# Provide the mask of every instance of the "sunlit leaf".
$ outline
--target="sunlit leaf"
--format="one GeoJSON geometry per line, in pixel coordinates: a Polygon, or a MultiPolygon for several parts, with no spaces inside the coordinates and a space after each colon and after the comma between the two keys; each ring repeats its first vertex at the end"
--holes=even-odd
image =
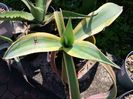
{"type": "Polygon", "coordinates": [[[64,48],[65,52],[74,57],[80,58],[83,59],[87,59],[101,62],[107,64],[111,65],[117,68],[120,68],[118,66],[107,58],[95,45],[89,42],[83,41],[78,41],[76,42],[75,42],[71,48],[64,48]]]}
{"type": "Polygon", "coordinates": [[[95,11],[89,14],[91,16],[92,14],[92,17],[83,19],[76,27],[74,30],[75,35],[75,39],[79,39],[82,40],[88,37],[98,33],[104,29],[104,28],[108,26],[121,14],[123,9],[121,8],[123,7],[116,5],[118,4],[111,3],[107,3],[105,4],[95,11]]]}
{"type": "Polygon", "coordinates": [[[6,52],[3,58],[5,59],[9,59],[21,56],[26,55],[33,53],[41,52],[56,51],[60,49],[62,45],[61,46],[60,39],[60,38],[51,34],[45,33],[41,33],[40,32],[36,33],[30,34],[20,38],[11,45],[6,52]]]}
{"type": "Polygon", "coordinates": [[[63,16],[61,12],[57,11],[55,11],[54,14],[55,21],[57,26],[60,37],[62,37],[62,32],[63,34],[65,30],[65,26],[63,16]]]}

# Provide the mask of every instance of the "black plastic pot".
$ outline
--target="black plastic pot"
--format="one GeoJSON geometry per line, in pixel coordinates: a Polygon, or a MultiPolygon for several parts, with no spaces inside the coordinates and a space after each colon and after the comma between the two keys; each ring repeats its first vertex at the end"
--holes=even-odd
{"type": "MultiPolygon", "coordinates": [[[[9,8],[7,7],[8,6],[2,3],[0,3],[0,8],[4,9],[5,11],[9,11],[9,8]]],[[[0,25],[2,22],[4,21],[0,21],[0,25]]]]}
{"type": "MultiPolygon", "coordinates": [[[[23,22],[21,21],[0,21],[0,35],[4,35],[5,36],[10,37],[14,34],[18,34],[22,32],[25,32],[26,29],[23,22]]],[[[2,3],[0,3],[0,8],[2,8],[6,11],[10,11],[13,10],[6,5],[2,3]]]]}
{"type": "MultiPolygon", "coordinates": [[[[128,91],[123,94],[116,99],[125,99],[125,96],[127,96],[131,94],[133,94],[133,90],[129,90],[131,91],[128,91]]],[[[131,99],[133,98],[128,98],[131,99]]]]}
{"type": "Polygon", "coordinates": [[[9,11],[9,8],[7,7],[8,6],[3,3],[0,3],[0,8],[2,8],[7,11],[9,11]]]}
{"type": "Polygon", "coordinates": [[[127,71],[127,69],[125,65],[127,60],[130,55],[133,55],[133,51],[131,51],[126,57],[126,58],[122,66],[121,65],[121,70],[118,71],[117,78],[120,85],[122,85],[122,87],[128,89],[129,90],[133,89],[133,81],[130,77],[127,71]]]}
{"type": "MultiPolygon", "coordinates": [[[[12,35],[13,30],[13,26],[11,22],[4,21],[0,20],[0,35],[6,36],[7,37],[11,37],[12,35]]],[[[4,56],[3,55],[3,51],[1,51],[9,46],[9,43],[5,42],[5,41],[0,39],[0,57],[4,56]]],[[[3,11],[9,11],[9,10],[8,6],[2,3],[0,3],[0,8],[3,9],[5,10],[3,11]]],[[[1,13],[2,13],[2,12],[1,11],[1,13]]]]}
{"type": "MultiPolygon", "coordinates": [[[[13,30],[14,32],[12,22],[8,21],[10,22],[4,21],[0,21],[0,35],[5,35],[3,36],[11,37],[12,35],[13,30]]],[[[9,10],[8,6],[2,3],[0,3],[0,8],[4,9],[5,11],[9,11],[9,10]]]]}

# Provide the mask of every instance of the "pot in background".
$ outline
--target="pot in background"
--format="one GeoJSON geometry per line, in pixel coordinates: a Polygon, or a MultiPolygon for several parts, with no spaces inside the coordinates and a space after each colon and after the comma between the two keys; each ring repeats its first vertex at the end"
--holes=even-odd
{"type": "Polygon", "coordinates": [[[0,3],[0,9],[1,7],[4,8],[2,9],[9,10],[7,6],[3,3],[0,3]]]}
{"type": "MultiPolygon", "coordinates": [[[[12,22],[8,21],[10,22],[4,21],[0,21],[0,35],[7,36],[7,37],[11,37],[12,35],[13,30],[14,31],[13,27],[12,22]]],[[[9,10],[8,6],[2,3],[0,3],[0,9],[3,9],[4,11],[0,13],[3,13],[5,11],[9,11],[9,10]]],[[[0,42],[0,44],[1,44],[1,43],[0,42]]]]}
{"type": "Polygon", "coordinates": [[[126,66],[128,57],[132,55],[133,55],[133,51],[131,51],[126,57],[126,58],[122,66],[121,65],[121,70],[118,71],[117,78],[120,85],[122,85],[122,87],[128,89],[129,90],[133,89],[133,78],[132,80],[128,72],[130,71],[128,70],[127,70],[126,66]]]}
{"type": "Polygon", "coordinates": [[[129,90],[131,91],[128,91],[123,94],[116,99],[132,99],[133,99],[133,90],[129,90]],[[127,98],[125,98],[125,97],[126,97],[127,98]]]}

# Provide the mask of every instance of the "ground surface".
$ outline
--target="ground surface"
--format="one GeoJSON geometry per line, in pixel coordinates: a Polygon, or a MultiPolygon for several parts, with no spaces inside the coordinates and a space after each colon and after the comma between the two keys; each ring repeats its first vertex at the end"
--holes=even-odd
{"type": "MultiPolygon", "coordinates": [[[[32,83],[37,86],[34,87],[31,87],[15,69],[12,69],[12,71],[9,71],[7,64],[1,58],[0,61],[0,99],[66,99],[64,98],[65,96],[63,91],[63,86],[60,81],[57,77],[56,74],[51,72],[50,66],[48,66],[48,65],[45,59],[46,59],[46,54],[44,53],[45,54],[41,54],[34,59],[34,61],[29,60],[28,59],[29,63],[25,63],[24,62],[25,66],[24,68],[28,67],[30,68],[24,70],[29,73],[27,74],[32,76],[28,76],[30,77],[37,81],[37,83],[32,83]],[[37,73],[33,75],[32,70],[34,70],[33,67],[37,69],[38,67],[40,71],[37,73]],[[32,68],[30,67],[31,65],[32,67],[32,68]],[[28,70],[29,69],[31,70],[28,70]],[[40,88],[41,87],[43,88],[40,88]]],[[[81,95],[83,99],[88,96],[104,92],[107,92],[110,88],[112,84],[112,81],[109,75],[106,70],[102,67],[103,66],[98,64],[83,77],[83,79],[79,80],[80,84],[80,89],[83,91],[81,95]],[[93,79],[91,76],[93,76],[95,73],[96,71],[96,75],[93,79]],[[85,90],[87,91],[84,91],[85,90]]],[[[121,86],[118,86],[118,95],[119,95],[124,92],[124,91],[121,86]]],[[[90,62],[87,62],[87,66],[90,67],[90,65],[93,65],[94,63],[90,62]]]]}
{"type": "Polygon", "coordinates": [[[16,73],[16,71],[12,69],[12,72],[10,72],[8,68],[6,63],[4,61],[0,60],[0,99],[61,99],[59,98],[51,92],[46,89],[40,90],[36,88],[31,87],[29,84],[27,84],[19,74],[20,73],[16,73]]]}

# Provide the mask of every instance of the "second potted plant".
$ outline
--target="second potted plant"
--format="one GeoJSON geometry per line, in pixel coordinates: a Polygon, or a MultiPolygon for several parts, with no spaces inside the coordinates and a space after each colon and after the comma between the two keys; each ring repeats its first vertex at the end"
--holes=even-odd
{"type": "Polygon", "coordinates": [[[117,77],[120,84],[125,88],[129,89],[133,89],[133,51],[131,51],[126,57],[126,58],[122,66],[121,65],[121,70],[118,71],[118,73],[117,77]]]}

